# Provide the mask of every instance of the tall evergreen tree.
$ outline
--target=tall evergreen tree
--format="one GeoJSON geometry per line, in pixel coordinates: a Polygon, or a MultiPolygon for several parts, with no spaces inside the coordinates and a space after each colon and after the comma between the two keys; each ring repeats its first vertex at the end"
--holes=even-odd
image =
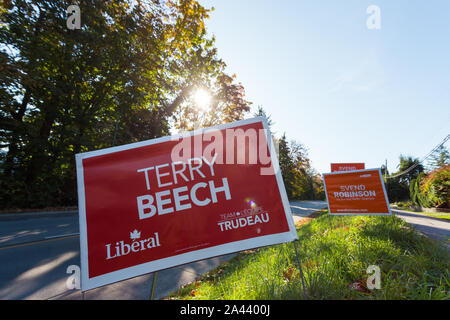
{"type": "Polygon", "coordinates": [[[428,162],[428,166],[429,166],[431,170],[434,170],[442,167],[446,165],[450,164],[450,153],[448,149],[445,145],[440,145],[430,156],[430,158],[428,162]]]}
{"type": "Polygon", "coordinates": [[[279,139],[279,163],[280,169],[288,198],[292,198],[294,192],[295,186],[294,167],[294,163],[291,157],[291,153],[288,141],[285,134],[279,139]]]}

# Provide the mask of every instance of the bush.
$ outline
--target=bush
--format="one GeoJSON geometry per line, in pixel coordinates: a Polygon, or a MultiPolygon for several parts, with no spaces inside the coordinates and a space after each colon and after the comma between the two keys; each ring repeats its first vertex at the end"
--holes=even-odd
{"type": "Polygon", "coordinates": [[[427,175],[421,173],[417,178],[412,180],[410,184],[410,197],[412,202],[423,207],[433,207],[450,208],[450,165],[446,165],[433,171],[427,175]]]}
{"type": "Polygon", "coordinates": [[[404,182],[400,182],[398,177],[393,179],[389,179],[387,185],[386,183],[386,188],[388,195],[389,201],[391,202],[408,201],[409,199],[410,191],[409,193],[408,185],[404,182]]]}
{"type": "Polygon", "coordinates": [[[421,181],[420,188],[420,193],[419,197],[420,199],[422,194],[427,200],[427,204],[436,207],[446,208],[450,208],[450,165],[445,165],[433,171],[421,181]]]}

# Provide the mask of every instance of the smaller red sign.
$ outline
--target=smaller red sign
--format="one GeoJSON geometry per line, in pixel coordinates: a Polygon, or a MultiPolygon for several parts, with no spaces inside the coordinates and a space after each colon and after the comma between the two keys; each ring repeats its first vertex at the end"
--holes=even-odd
{"type": "Polygon", "coordinates": [[[337,172],[348,171],[361,170],[365,169],[365,164],[363,163],[331,163],[331,172],[337,172]]]}
{"type": "Polygon", "coordinates": [[[327,198],[329,213],[337,215],[390,215],[391,213],[388,199],[382,178],[381,169],[375,169],[359,170],[348,172],[340,172],[323,174],[325,193],[327,198]]]}

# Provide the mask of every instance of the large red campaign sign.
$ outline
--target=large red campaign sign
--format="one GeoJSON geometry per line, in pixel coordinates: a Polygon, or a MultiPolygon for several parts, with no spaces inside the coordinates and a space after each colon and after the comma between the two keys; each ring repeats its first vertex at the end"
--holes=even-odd
{"type": "Polygon", "coordinates": [[[198,131],[80,154],[76,156],[79,196],[82,291],[139,275],[194,261],[247,249],[296,240],[297,235],[281,176],[272,140],[265,121],[260,117],[198,131]]]}
{"type": "Polygon", "coordinates": [[[337,215],[390,215],[391,213],[388,199],[380,169],[370,169],[345,172],[327,173],[323,175],[325,192],[328,204],[329,213],[337,215]]]}

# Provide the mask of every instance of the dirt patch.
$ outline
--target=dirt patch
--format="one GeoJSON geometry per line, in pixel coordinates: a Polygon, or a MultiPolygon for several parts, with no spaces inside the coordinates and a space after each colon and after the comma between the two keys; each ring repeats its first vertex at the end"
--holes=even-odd
{"type": "Polygon", "coordinates": [[[324,209],[315,212],[310,215],[309,216],[302,219],[301,219],[295,223],[296,227],[300,227],[308,223],[314,219],[318,217],[328,210],[324,209]]]}

